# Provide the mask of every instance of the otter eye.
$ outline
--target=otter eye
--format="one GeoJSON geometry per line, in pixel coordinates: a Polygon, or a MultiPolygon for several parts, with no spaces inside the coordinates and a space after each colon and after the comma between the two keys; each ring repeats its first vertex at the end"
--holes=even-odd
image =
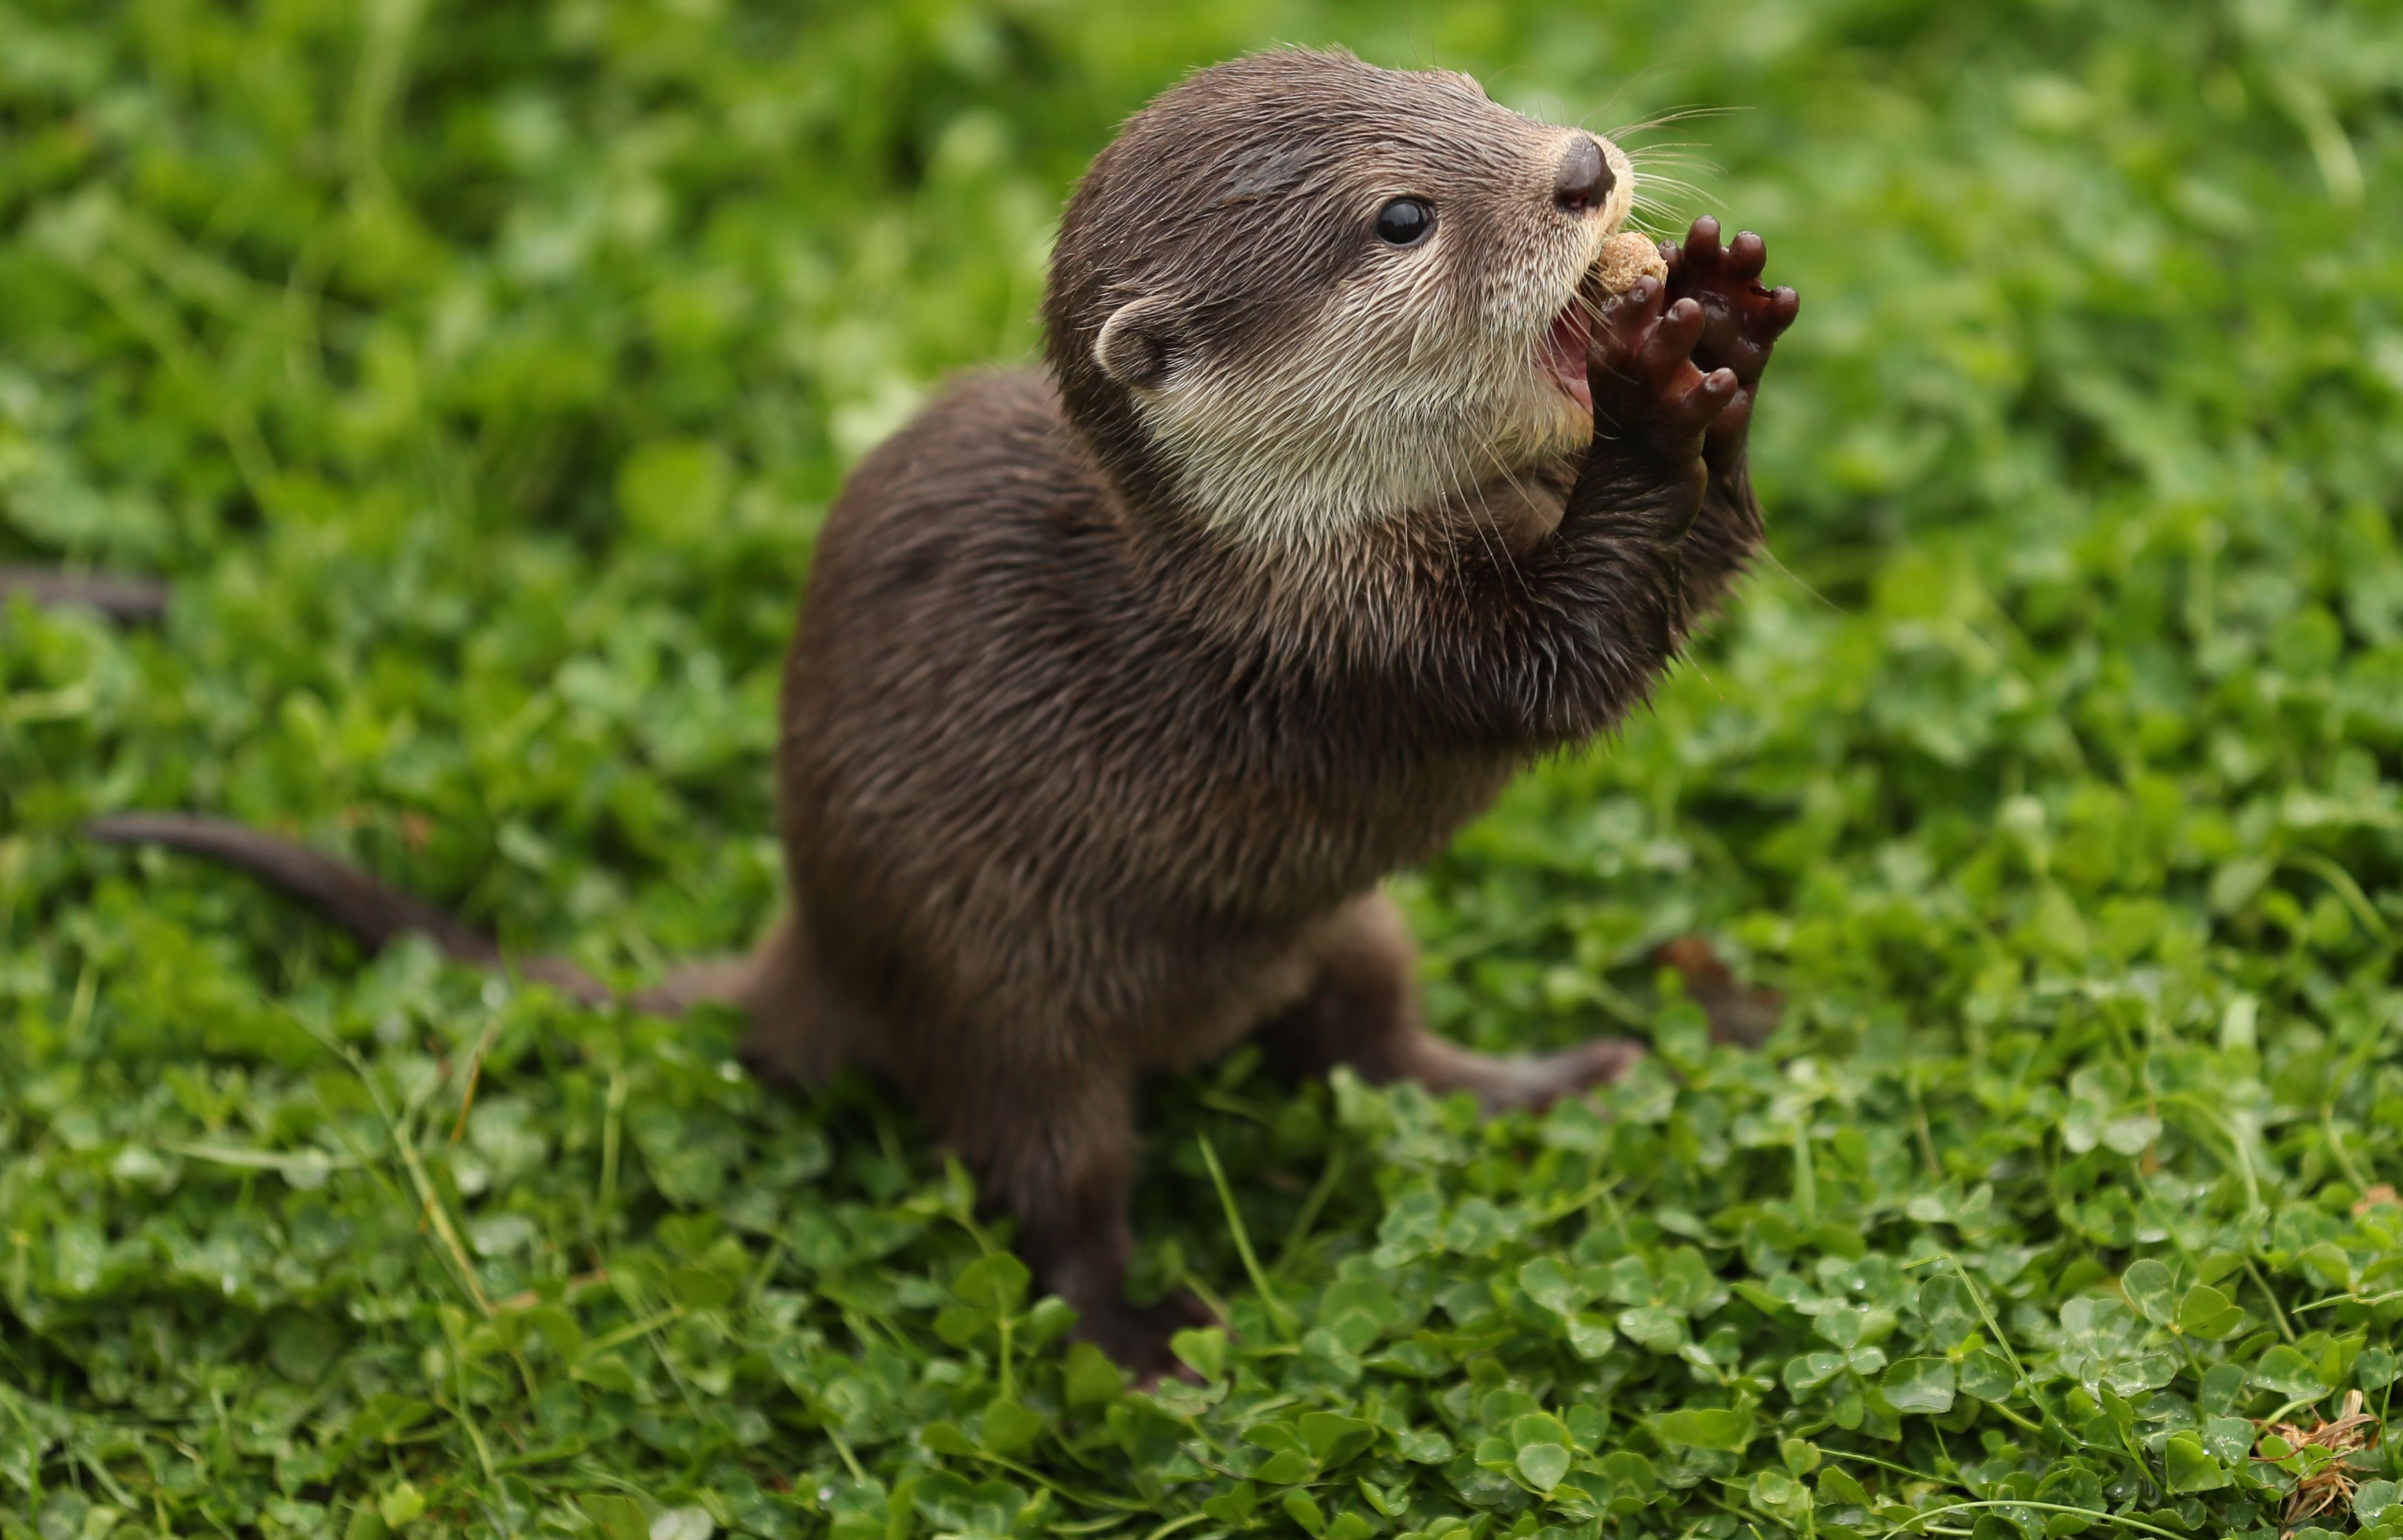
{"type": "Polygon", "coordinates": [[[1391,201],[1379,212],[1374,230],[1380,239],[1392,245],[1406,246],[1417,243],[1432,229],[1436,213],[1429,204],[1420,199],[1405,197],[1391,201]]]}

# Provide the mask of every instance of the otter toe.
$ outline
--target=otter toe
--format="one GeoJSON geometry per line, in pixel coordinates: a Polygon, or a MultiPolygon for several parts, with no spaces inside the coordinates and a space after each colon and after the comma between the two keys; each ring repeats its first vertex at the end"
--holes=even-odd
{"type": "Polygon", "coordinates": [[[1723,254],[1720,240],[1721,228],[1716,218],[1703,215],[1691,223],[1685,243],[1685,253],[1688,264],[1696,269],[1713,268],[1719,262],[1723,254]]]}
{"type": "Polygon", "coordinates": [[[1740,232],[1728,249],[1726,270],[1728,278],[1739,282],[1746,282],[1758,276],[1765,267],[1767,257],[1765,241],[1757,233],[1746,230],[1740,232]]]}

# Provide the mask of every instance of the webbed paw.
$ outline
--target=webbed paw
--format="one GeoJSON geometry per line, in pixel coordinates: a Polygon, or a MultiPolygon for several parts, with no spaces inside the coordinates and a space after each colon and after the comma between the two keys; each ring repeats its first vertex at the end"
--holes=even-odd
{"type": "Polygon", "coordinates": [[[1732,369],[1699,369],[1693,357],[1709,318],[1702,304],[1691,298],[1670,300],[1661,281],[1646,276],[1604,306],[1593,324],[1588,346],[1587,369],[1592,398],[1597,443],[1639,448],[1674,467],[1692,465],[1701,453],[1705,431],[1723,412],[1741,388],[1732,369]]]}
{"type": "Polygon", "coordinates": [[[1766,264],[1766,243],[1757,234],[1744,230],[1723,247],[1718,221],[1705,215],[1694,221],[1682,245],[1664,242],[1660,248],[1669,270],[1664,287],[1671,302],[1688,298],[1701,306],[1705,318],[1690,358],[1698,370],[1730,370],[1736,381],[1735,392],[1705,431],[1704,454],[1715,469],[1731,465],[1743,452],[1759,382],[1775,343],[1799,312],[1799,298],[1790,286],[1767,287],[1758,281],[1766,264]]]}

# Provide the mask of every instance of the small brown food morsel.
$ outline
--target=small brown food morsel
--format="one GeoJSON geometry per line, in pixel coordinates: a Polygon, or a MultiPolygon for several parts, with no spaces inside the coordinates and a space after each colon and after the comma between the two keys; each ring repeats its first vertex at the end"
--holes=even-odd
{"type": "Polygon", "coordinates": [[[1596,268],[1596,284],[1604,294],[1623,294],[1640,278],[1666,279],[1668,269],[1657,242],[1637,231],[1620,231],[1604,243],[1596,268]]]}

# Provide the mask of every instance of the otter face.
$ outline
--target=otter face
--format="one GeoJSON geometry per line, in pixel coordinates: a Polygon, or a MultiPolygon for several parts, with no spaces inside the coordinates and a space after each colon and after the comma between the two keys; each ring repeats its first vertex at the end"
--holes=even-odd
{"type": "Polygon", "coordinates": [[[1586,132],[1538,123],[1494,104],[1465,76],[1382,70],[1344,56],[1284,50],[1200,72],[1139,113],[1089,172],[1063,222],[1046,308],[1050,358],[1070,412],[1107,467],[1140,503],[1168,503],[1247,538],[1300,544],[1470,494],[1481,482],[1583,448],[1590,434],[1579,286],[1632,206],[1634,174],[1619,148],[1586,132]]]}

